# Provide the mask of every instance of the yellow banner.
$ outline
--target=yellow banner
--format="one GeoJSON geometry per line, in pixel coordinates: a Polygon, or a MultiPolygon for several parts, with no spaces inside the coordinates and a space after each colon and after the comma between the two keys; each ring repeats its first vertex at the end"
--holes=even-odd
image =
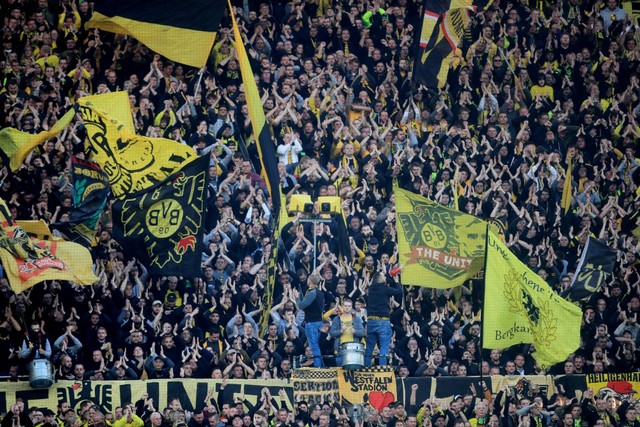
{"type": "Polygon", "coordinates": [[[388,367],[374,367],[355,370],[348,370],[340,368],[329,368],[325,369],[311,368],[296,369],[291,379],[296,398],[311,403],[320,403],[332,399],[342,405],[347,405],[368,402],[379,410],[397,399],[396,379],[393,370],[388,367]]]}
{"type": "Polygon", "coordinates": [[[582,315],[580,308],[563,299],[553,291],[545,281],[529,269],[492,233],[488,233],[487,255],[487,269],[485,273],[485,285],[483,331],[483,343],[485,349],[501,349],[523,343],[534,343],[536,351],[533,355],[541,367],[547,367],[565,360],[580,345],[580,330],[582,315]]]}
{"type": "Polygon", "coordinates": [[[378,410],[392,402],[397,400],[396,380],[394,372],[391,367],[372,367],[356,370],[349,370],[338,368],[338,382],[342,405],[353,404],[368,402],[378,410]]]}
{"type": "MultiPolygon", "coordinates": [[[[45,280],[65,280],[84,285],[91,285],[98,280],[92,269],[92,259],[88,250],[81,245],[56,239],[42,240],[32,237],[16,222],[11,221],[5,201],[0,200],[0,258],[11,287],[16,293],[20,293],[45,280]]],[[[29,221],[27,227],[33,227],[45,236],[52,236],[45,224],[29,221]],[[42,230],[43,224],[46,230],[42,230]]]]}
{"type": "MultiPolygon", "coordinates": [[[[127,194],[151,187],[160,182],[179,168],[187,160],[195,156],[195,152],[189,147],[172,140],[161,138],[150,138],[138,135],[127,129],[128,124],[119,122],[115,117],[127,117],[122,110],[125,101],[116,101],[114,113],[103,108],[110,105],[101,94],[82,98],[78,100],[87,132],[90,149],[93,154],[93,159],[107,173],[113,195],[120,198],[127,194]]],[[[127,92],[118,92],[114,94],[107,94],[109,101],[122,96],[128,105],[127,92]]]]}
{"type": "Polygon", "coordinates": [[[470,215],[449,209],[411,192],[395,187],[396,209],[400,262],[403,266],[402,273],[402,284],[438,288],[449,288],[459,286],[479,273],[483,267],[487,223],[470,215]]]}
{"type": "Polygon", "coordinates": [[[633,372],[631,373],[614,373],[590,374],[586,376],[587,387],[593,389],[595,393],[607,397],[618,397],[623,400],[630,399],[640,400],[640,372],[633,372]]]}
{"type": "MultiPolygon", "coordinates": [[[[122,381],[58,381],[49,389],[32,389],[28,382],[4,383],[0,389],[0,412],[7,413],[17,398],[22,398],[26,408],[42,407],[55,409],[60,401],[68,401],[73,409],[79,409],[81,403],[88,400],[99,406],[106,412],[113,412],[115,408],[125,404],[138,401],[145,394],[153,399],[154,405],[159,411],[168,406],[169,400],[173,398],[179,399],[182,409],[192,411],[197,407],[202,408],[203,404],[217,406],[216,400],[220,391],[220,381],[204,379],[172,380],[122,381]],[[206,397],[211,391],[212,397],[207,402],[206,397]]],[[[224,389],[224,400],[230,402],[242,396],[253,406],[261,405],[260,401],[262,389],[267,387],[272,397],[271,403],[279,408],[281,404],[279,390],[284,390],[286,394],[284,402],[289,409],[294,409],[293,388],[286,380],[230,380],[224,389]]]]}
{"type": "Polygon", "coordinates": [[[30,152],[39,145],[54,137],[64,130],[69,124],[77,111],[71,108],[63,117],[62,116],[50,130],[41,132],[37,134],[32,134],[20,131],[16,129],[8,127],[0,130],[0,140],[2,143],[0,148],[10,158],[10,167],[13,172],[18,170],[30,152]]]}

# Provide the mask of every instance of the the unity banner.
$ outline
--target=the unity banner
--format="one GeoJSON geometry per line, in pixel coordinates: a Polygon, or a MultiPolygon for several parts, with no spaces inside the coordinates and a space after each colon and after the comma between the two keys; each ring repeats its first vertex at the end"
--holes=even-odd
{"type": "MultiPolygon", "coordinates": [[[[115,408],[130,402],[136,402],[145,394],[152,398],[156,408],[165,408],[171,399],[176,398],[180,400],[181,408],[192,411],[197,407],[202,407],[209,392],[213,390],[213,398],[206,404],[217,406],[216,399],[220,390],[221,381],[204,379],[174,379],[172,380],[123,381],[59,381],[48,389],[32,389],[28,382],[4,383],[0,390],[0,413],[7,413],[14,402],[21,398],[26,408],[37,407],[55,408],[61,400],[69,402],[72,408],[77,409],[83,401],[90,401],[108,412],[113,412],[115,408]]],[[[286,406],[293,409],[293,387],[287,381],[274,379],[269,381],[257,380],[229,380],[224,389],[224,401],[233,401],[237,397],[245,396],[247,406],[260,405],[261,391],[266,387],[270,392],[274,406],[278,407],[281,403],[279,391],[283,389],[286,393],[286,406]]]]}
{"type": "Polygon", "coordinates": [[[438,288],[450,288],[462,285],[467,280],[476,278],[483,268],[487,229],[499,233],[498,227],[473,216],[447,208],[426,198],[395,186],[398,238],[398,246],[400,261],[404,267],[402,271],[402,284],[438,288]]]}

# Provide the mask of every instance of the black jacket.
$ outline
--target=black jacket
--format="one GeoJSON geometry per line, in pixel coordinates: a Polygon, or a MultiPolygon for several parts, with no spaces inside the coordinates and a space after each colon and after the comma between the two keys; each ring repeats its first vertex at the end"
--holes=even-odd
{"type": "Polygon", "coordinates": [[[367,313],[368,317],[374,316],[381,317],[389,317],[390,313],[389,304],[389,297],[402,295],[402,289],[399,283],[393,283],[394,288],[385,284],[374,283],[369,288],[368,292],[367,313]]]}

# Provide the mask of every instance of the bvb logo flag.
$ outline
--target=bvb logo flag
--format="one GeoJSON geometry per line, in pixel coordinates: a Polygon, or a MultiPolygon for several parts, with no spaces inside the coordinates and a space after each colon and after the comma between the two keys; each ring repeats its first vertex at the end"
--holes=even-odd
{"type": "Polygon", "coordinates": [[[602,285],[608,282],[612,275],[616,260],[616,251],[602,242],[594,238],[589,237],[579,260],[573,280],[569,288],[561,294],[563,297],[570,301],[580,301],[588,299],[593,293],[598,291],[602,285]]]}
{"type": "Polygon", "coordinates": [[[515,256],[497,236],[489,232],[487,238],[487,246],[482,340],[484,349],[503,349],[517,344],[530,343],[535,345],[534,359],[544,368],[563,361],[580,346],[580,331],[582,315],[580,308],[563,299],[553,291],[545,281],[530,270],[515,256]]]}
{"type": "Polygon", "coordinates": [[[184,275],[188,272],[197,271],[200,267],[202,249],[202,229],[205,211],[205,194],[208,176],[206,172],[209,164],[208,155],[194,159],[183,166],[183,168],[155,186],[130,195],[116,202],[113,207],[114,215],[114,237],[121,242],[124,249],[130,256],[135,257],[148,267],[150,275],[184,275]]]}
{"type": "Polygon", "coordinates": [[[480,272],[483,266],[487,223],[470,215],[448,209],[423,197],[394,186],[396,205],[400,261],[403,265],[402,278],[404,284],[409,285],[439,288],[448,288],[459,286],[480,272]]]}
{"type": "Polygon", "coordinates": [[[128,128],[128,124],[120,122],[117,118],[125,116],[130,108],[127,92],[118,92],[115,97],[112,93],[106,94],[113,102],[107,103],[102,100],[103,95],[96,95],[82,98],[78,100],[86,129],[90,148],[94,159],[108,175],[113,195],[120,199],[128,194],[154,186],[176,170],[188,159],[196,155],[191,148],[175,141],[162,138],[150,138],[137,135],[128,128]],[[101,107],[108,104],[113,113],[101,107]]]}

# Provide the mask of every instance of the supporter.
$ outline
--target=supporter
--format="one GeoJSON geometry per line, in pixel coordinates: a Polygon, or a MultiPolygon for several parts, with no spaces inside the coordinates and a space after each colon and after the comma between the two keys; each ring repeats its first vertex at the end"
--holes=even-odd
{"type": "Polygon", "coordinates": [[[387,357],[392,337],[392,333],[389,321],[389,310],[388,306],[389,298],[394,296],[401,295],[402,291],[400,285],[388,286],[386,277],[381,273],[375,273],[372,278],[373,283],[369,289],[369,309],[367,319],[367,334],[365,354],[365,364],[371,367],[374,346],[378,345],[379,351],[379,358],[378,363],[382,366],[387,364],[387,357]]]}

